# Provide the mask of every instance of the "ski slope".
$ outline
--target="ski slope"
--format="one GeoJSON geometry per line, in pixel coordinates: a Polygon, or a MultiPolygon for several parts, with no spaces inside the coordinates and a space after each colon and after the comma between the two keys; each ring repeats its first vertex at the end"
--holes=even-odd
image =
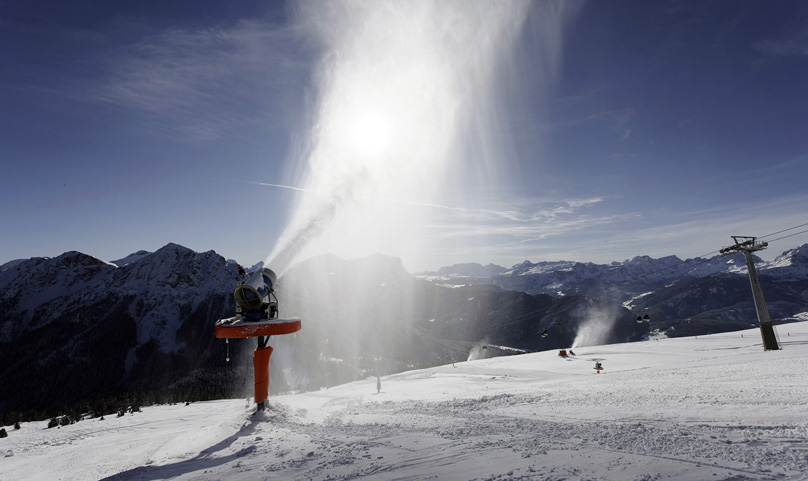
{"type": "Polygon", "coordinates": [[[626,344],[575,348],[575,356],[560,358],[555,351],[468,362],[383,377],[381,392],[377,394],[375,377],[317,392],[270,397],[271,410],[254,415],[244,399],[169,406],[145,406],[142,413],[87,420],[60,428],[46,429],[47,422],[25,423],[0,441],[0,480],[114,480],[397,479],[484,480],[503,479],[596,480],[807,480],[808,471],[808,321],[777,326],[783,350],[764,352],[758,330],[626,344]],[[598,359],[606,370],[597,375],[592,367],[598,359]]]}

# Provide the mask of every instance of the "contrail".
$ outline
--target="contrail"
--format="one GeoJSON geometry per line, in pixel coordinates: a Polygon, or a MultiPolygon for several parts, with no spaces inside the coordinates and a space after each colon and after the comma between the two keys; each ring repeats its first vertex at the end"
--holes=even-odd
{"type": "Polygon", "coordinates": [[[249,182],[251,183],[264,186],[275,187],[298,191],[305,192],[309,192],[310,190],[302,188],[297,187],[278,184],[274,184],[257,182],[249,182]]]}
{"type": "Polygon", "coordinates": [[[280,188],[298,191],[303,192],[310,192],[310,190],[293,186],[284,185],[280,184],[275,184],[252,181],[242,180],[226,179],[232,182],[243,183],[280,188]]]}

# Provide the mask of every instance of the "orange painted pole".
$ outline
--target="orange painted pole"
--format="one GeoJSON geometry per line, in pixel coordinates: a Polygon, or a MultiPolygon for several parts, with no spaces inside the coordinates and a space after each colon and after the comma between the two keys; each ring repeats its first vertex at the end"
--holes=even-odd
{"type": "Polygon", "coordinates": [[[253,359],[254,364],[255,394],[255,403],[263,403],[268,397],[269,377],[269,363],[271,354],[274,349],[270,346],[256,348],[253,359]]]}

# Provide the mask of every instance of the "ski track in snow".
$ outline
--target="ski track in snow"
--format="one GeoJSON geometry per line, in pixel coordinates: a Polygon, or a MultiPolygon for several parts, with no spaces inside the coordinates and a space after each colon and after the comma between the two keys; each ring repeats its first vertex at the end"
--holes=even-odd
{"type": "Polygon", "coordinates": [[[254,415],[243,399],[143,408],[143,412],[103,421],[87,420],[57,429],[45,429],[47,422],[26,423],[0,442],[0,479],[65,480],[105,479],[114,480],[250,480],[254,479],[331,480],[369,479],[512,480],[808,480],[808,372],[802,364],[808,359],[808,322],[777,326],[784,350],[764,352],[757,331],[583,348],[567,359],[548,352],[461,363],[383,377],[381,393],[377,394],[375,378],[316,392],[270,398],[271,409],[254,415]],[[592,367],[597,359],[603,363],[605,372],[596,375],[592,367]]]}

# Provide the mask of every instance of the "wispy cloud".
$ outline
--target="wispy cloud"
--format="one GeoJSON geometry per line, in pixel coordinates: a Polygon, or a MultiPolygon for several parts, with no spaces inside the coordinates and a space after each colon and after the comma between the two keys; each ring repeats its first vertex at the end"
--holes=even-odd
{"type": "Polygon", "coordinates": [[[627,140],[631,134],[630,122],[637,116],[637,112],[633,109],[629,108],[621,108],[565,119],[550,123],[544,123],[536,126],[536,130],[554,130],[570,128],[590,123],[597,122],[604,123],[613,131],[617,133],[622,141],[627,140]]]}
{"type": "MultiPolygon", "coordinates": [[[[432,248],[438,256],[450,257],[461,242],[473,245],[475,255],[507,267],[527,259],[535,262],[543,260],[562,260],[606,263],[627,259],[639,255],[658,257],[676,255],[682,258],[717,255],[719,249],[731,243],[731,235],[763,236],[807,222],[805,207],[808,203],[808,195],[783,196],[770,201],[726,205],[682,212],[673,217],[647,212],[622,213],[608,212],[598,215],[584,209],[572,210],[569,215],[555,217],[545,222],[526,223],[474,222],[441,223],[432,226],[441,241],[432,248]]],[[[784,250],[808,241],[808,232],[770,244],[769,250],[758,252],[765,259],[772,259],[784,250]]]]}
{"type": "Polygon", "coordinates": [[[436,205],[430,207],[453,211],[451,215],[439,216],[439,221],[431,224],[429,229],[435,237],[445,239],[470,238],[488,239],[482,243],[504,249],[515,247],[524,250],[525,247],[543,239],[565,235],[597,226],[614,222],[626,216],[602,215],[592,213],[587,210],[596,204],[603,202],[604,198],[591,198],[587,199],[573,199],[532,206],[511,206],[507,209],[496,210],[488,209],[462,209],[436,205]]]}
{"type": "Polygon", "coordinates": [[[769,56],[777,57],[794,56],[808,56],[808,29],[803,29],[790,32],[782,35],[778,37],[758,42],[753,45],[754,50],[769,56]]]}
{"type": "Polygon", "coordinates": [[[626,109],[617,109],[589,114],[582,116],[564,119],[551,123],[546,123],[538,125],[539,128],[548,130],[575,126],[595,121],[606,121],[615,123],[619,125],[623,125],[635,114],[632,109],[624,108],[626,109]]]}
{"type": "MultiPolygon", "coordinates": [[[[597,197],[565,200],[549,202],[542,206],[524,207],[516,206],[512,208],[498,210],[453,206],[434,203],[427,203],[401,199],[358,197],[357,201],[393,203],[408,206],[433,209],[452,213],[456,219],[461,220],[459,226],[463,229],[469,228],[471,224],[463,224],[470,220],[478,221],[478,229],[491,231],[494,221],[504,221],[516,224],[534,224],[538,222],[551,223],[557,221],[559,226],[564,224],[559,219],[575,215],[582,209],[604,201],[604,197],[597,197]]],[[[289,185],[249,181],[230,180],[234,182],[240,182],[269,187],[285,189],[301,192],[316,193],[312,190],[289,185]]],[[[501,229],[508,229],[504,225],[501,229]]]]}
{"type": "Polygon", "coordinates": [[[210,140],[232,135],[260,118],[267,118],[267,111],[284,107],[271,104],[284,100],[283,90],[293,84],[305,66],[296,62],[292,53],[295,41],[295,31],[256,21],[243,21],[233,26],[190,30],[170,29],[144,35],[135,43],[123,47],[107,60],[110,73],[96,92],[96,99],[101,102],[113,103],[147,119],[146,128],[180,135],[193,140],[210,140]]]}
{"type": "MultiPolygon", "coordinates": [[[[720,248],[730,244],[732,235],[764,236],[777,231],[808,222],[805,206],[808,205],[808,195],[802,194],[782,197],[763,202],[738,203],[681,213],[675,217],[682,220],[659,224],[660,216],[655,217],[656,225],[646,224],[627,229],[624,235],[609,235],[599,236],[601,251],[613,253],[612,260],[641,254],[661,256],[674,254],[684,258],[701,256],[714,255],[720,248]]],[[[808,241],[808,233],[799,238],[790,239],[778,245],[790,246],[808,241]]],[[[772,245],[769,252],[763,252],[762,255],[772,257],[785,249],[772,245]]]]}
{"type": "MultiPolygon", "coordinates": [[[[457,249],[458,242],[475,245],[478,252],[489,251],[499,257],[525,258],[540,251],[549,239],[560,238],[637,217],[637,214],[597,214],[590,210],[609,199],[602,197],[576,198],[560,200],[546,200],[536,199],[515,201],[499,208],[480,208],[414,201],[402,199],[357,197],[356,202],[383,203],[394,204],[402,207],[430,211],[425,215],[418,215],[423,219],[429,219],[426,225],[421,225],[435,242],[431,248],[436,251],[441,249],[440,245],[447,245],[449,251],[457,249]]],[[[289,185],[249,181],[242,181],[251,184],[317,195],[316,191],[289,185]]]]}
{"type": "MultiPolygon", "coordinates": [[[[775,192],[779,196],[784,196],[789,189],[786,185],[795,178],[795,172],[803,171],[808,164],[808,153],[785,158],[773,156],[767,162],[746,170],[729,170],[705,177],[701,181],[705,186],[716,185],[730,185],[737,189],[743,188],[750,190],[775,192]],[[773,190],[772,186],[779,186],[773,190]]],[[[799,183],[797,190],[803,190],[803,186],[799,183]]]]}
{"type": "Polygon", "coordinates": [[[558,202],[554,205],[540,208],[523,210],[515,209],[496,210],[448,206],[439,204],[423,203],[409,201],[385,199],[387,201],[400,203],[414,206],[429,207],[463,214],[467,217],[472,217],[476,219],[498,219],[520,223],[529,223],[549,219],[554,219],[565,214],[572,214],[583,207],[600,202],[604,199],[599,198],[575,199],[558,202]]]}

